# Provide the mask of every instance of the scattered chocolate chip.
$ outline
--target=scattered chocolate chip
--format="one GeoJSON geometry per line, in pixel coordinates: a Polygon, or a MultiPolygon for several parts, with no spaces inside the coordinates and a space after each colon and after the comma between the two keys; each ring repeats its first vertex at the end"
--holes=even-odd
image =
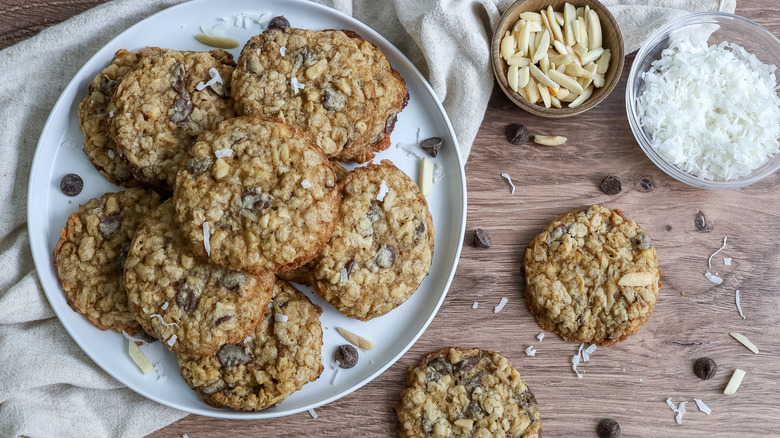
{"type": "Polygon", "coordinates": [[[227,344],[222,346],[217,353],[217,357],[219,361],[223,366],[230,367],[247,364],[253,360],[253,355],[245,348],[244,344],[227,344]]]}
{"type": "Polygon", "coordinates": [[[486,371],[480,371],[475,374],[466,380],[463,384],[467,392],[467,393],[471,394],[477,387],[481,387],[483,383],[482,382],[482,378],[486,373],[486,371]]]}
{"type": "Polygon", "coordinates": [[[522,145],[528,142],[530,138],[530,133],[528,129],[524,126],[520,124],[511,124],[506,127],[506,135],[507,139],[511,144],[516,145],[522,145]]]}
{"type": "Polygon", "coordinates": [[[619,438],[621,435],[621,430],[619,424],[614,419],[608,418],[604,418],[599,421],[597,427],[597,433],[600,438],[619,438]]]}
{"type": "Polygon", "coordinates": [[[349,277],[351,274],[355,264],[355,260],[353,259],[351,259],[346,263],[345,268],[347,273],[347,277],[349,277]]]}
{"type": "Polygon", "coordinates": [[[331,87],[325,87],[323,90],[323,107],[329,111],[337,112],[343,110],[344,106],[346,102],[346,96],[341,92],[336,90],[331,87]]]}
{"type": "Polygon", "coordinates": [[[346,369],[352,368],[358,363],[359,355],[357,350],[353,345],[345,344],[338,347],[335,353],[335,359],[340,367],[346,369]]]}
{"type": "Polygon", "coordinates": [[[603,193],[610,195],[615,195],[621,192],[622,188],[622,183],[619,177],[611,175],[604,178],[601,183],[600,187],[603,193]]]}
{"type": "Polygon", "coordinates": [[[442,357],[437,357],[428,362],[428,370],[426,374],[426,381],[436,381],[440,379],[444,376],[452,374],[452,365],[449,361],[442,357]]]}
{"type": "Polygon", "coordinates": [[[80,176],[76,174],[71,173],[62,177],[60,184],[60,188],[63,194],[70,197],[73,197],[79,194],[83,189],[83,180],[80,176]]]}
{"type": "Polygon", "coordinates": [[[169,119],[178,125],[185,123],[189,120],[189,117],[193,111],[193,106],[189,94],[185,90],[174,102],[170,110],[169,119]]]}
{"type": "Polygon", "coordinates": [[[442,147],[443,141],[440,137],[431,137],[420,142],[420,146],[424,151],[430,155],[435,158],[442,147]]]}
{"type": "Polygon", "coordinates": [[[418,242],[422,239],[426,232],[426,226],[424,221],[417,217],[416,218],[417,222],[418,220],[418,224],[415,230],[415,236],[414,238],[415,242],[418,242]]]}
{"type": "Polygon", "coordinates": [[[199,299],[196,293],[187,284],[183,279],[176,282],[174,287],[177,292],[176,297],[176,303],[180,309],[190,314],[197,308],[198,301],[199,299]]]}
{"type": "Polygon", "coordinates": [[[561,225],[552,230],[549,237],[549,241],[548,244],[550,244],[555,241],[559,239],[568,231],[569,227],[568,223],[567,225],[561,225]]]}
{"type": "Polygon", "coordinates": [[[220,325],[232,319],[233,315],[224,315],[216,320],[214,324],[216,326],[215,327],[220,325]]]}
{"type": "Polygon", "coordinates": [[[257,214],[261,214],[272,205],[272,199],[271,195],[263,192],[259,189],[254,189],[244,193],[242,196],[242,207],[257,214]]]}
{"type": "Polygon", "coordinates": [[[665,227],[666,231],[670,231],[672,230],[672,226],[670,225],[666,225],[665,227]]]}
{"type": "Polygon", "coordinates": [[[455,367],[456,367],[457,373],[463,374],[466,373],[472,369],[478,364],[480,359],[480,355],[479,354],[475,355],[466,357],[457,363],[455,367]]]}
{"type": "Polygon", "coordinates": [[[492,245],[492,241],[488,233],[480,228],[474,229],[473,243],[475,247],[480,248],[490,248],[492,245]]]}
{"type": "Polygon", "coordinates": [[[584,324],[584,318],[582,313],[580,313],[577,318],[578,323],[580,326],[584,324]]]}
{"type": "Polygon", "coordinates": [[[246,275],[240,272],[227,270],[223,272],[223,273],[219,280],[222,287],[236,293],[240,296],[241,294],[241,290],[240,288],[246,279],[246,275]]]}
{"type": "Polygon", "coordinates": [[[694,366],[694,372],[696,376],[703,380],[708,380],[715,376],[717,370],[717,366],[714,360],[708,357],[701,357],[695,361],[694,366]]]}
{"type": "Polygon", "coordinates": [[[314,58],[314,52],[308,47],[304,47],[295,54],[293,61],[295,67],[300,67],[307,63],[314,58]]]}
{"type": "Polygon", "coordinates": [[[706,218],[703,212],[698,209],[694,218],[694,223],[696,231],[702,233],[710,232],[712,229],[712,227],[708,226],[706,222],[706,218]]]}
{"type": "Polygon", "coordinates": [[[645,193],[652,192],[655,188],[655,184],[651,179],[647,178],[641,178],[635,185],[636,190],[640,192],[645,193]]]}
{"type": "Polygon", "coordinates": [[[179,61],[172,67],[170,73],[173,78],[172,87],[177,93],[181,94],[186,91],[184,82],[185,76],[185,71],[183,62],[179,61]]]}
{"type": "Polygon", "coordinates": [[[290,22],[283,16],[279,16],[272,18],[267,27],[267,29],[285,29],[290,27],[290,22]]]}
{"type": "Polygon", "coordinates": [[[390,245],[383,244],[378,251],[375,257],[375,264],[381,268],[388,268],[392,266],[395,260],[396,256],[396,251],[394,247],[390,245]]]}
{"type": "Polygon", "coordinates": [[[385,133],[389,134],[393,131],[395,124],[397,120],[397,113],[393,113],[388,116],[386,120],[385,133]]]}
{"type": "Polygon", "coordinates": [[[119,230],[123,219],[119,211],[104,215],[100,219],[99,225],[99,229],[104,238],[108,239],[114,236],[119,230]]]}
{"type": "Polygon", "coordinates": [[[462,418],[469,418],[473,419],[484,416],[484,412],[477,400],[472,400],[464,409],[462,413],[462,418]]]}

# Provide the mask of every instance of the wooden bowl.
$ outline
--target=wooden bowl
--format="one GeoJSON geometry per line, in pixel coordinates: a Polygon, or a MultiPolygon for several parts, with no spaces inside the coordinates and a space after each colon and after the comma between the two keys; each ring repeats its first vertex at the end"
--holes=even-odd
{"type": "Polygon", "coordinates": [[[537,12],[551,5],[555,11],[562,12],[566,0],[519,0],[513,4],[503,13],[495,30],[491,45],[491,58],[494,74],[500,86],[504,92],[516,105],[533,114],[545,117],[554,118],[568,117],[582,113],[594,107],[606,98],[618,83],[625,59],[623,38],[618,25],[613,16],[605,6],[596,0],[568,0],[574,7],[583,7],[587,5],[598,13],[602,29],[602,48],[611,50],[611,59],[606,73],[604,86],[600,88],[595,88],[591,96],[580,105],[573,108],[565,106],[559,109],[554,107],[546,108],[542,103],[532,104],[510,88],[507,78],[508,64],[500,55],[500,45],[503,37],[517,22],[521,13],[526,12],[537,12]]]}

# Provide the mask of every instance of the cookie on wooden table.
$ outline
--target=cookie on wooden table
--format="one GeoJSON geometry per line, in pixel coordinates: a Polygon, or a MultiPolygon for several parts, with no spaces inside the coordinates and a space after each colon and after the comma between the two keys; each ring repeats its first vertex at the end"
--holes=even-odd
{"type": "Polygon", "coordinates": [[[379,165],[371,164],[354,169],[338,184],[342,199],[338,223],[329,242],[309,266],[314,288],[319,295],[344,315],[365,321],[385,314],[406,301],[416,290],[428,273],[432,262],[434,243],[434,227],[427,203],[415,182],[389,161],[384,159],[379,165]]]}
{"type": "Polygon", "coordinates": [[[145,214],[160,204],[160,197],[155,191],[138,188],[132,188],[121,192],[105,194],[101,197],[89,200],[68,217],[67,223],[62,231],[54,252],[54,265],[58,279],[64,290],[69,306],[101,330],[123,331],[132,336],[143,335],[141,327],[128,307],[127,296],[122,276],[125,258],[133,235],[145,214]]]}
{"type": "Polygon", "coordinates": [[[418,367],[409,369],[407,376],[407,388],[401,392],[401,401],[395,408],[399,423],[398,430],[400,437],[498,437],[529,438],[541,436],[541,414],[534,395],[519,374],[503,356],[493,352],[477,349],[445,348],[425,356],[418,367]]]}
{"type": "Polygon", "coordinates": [[[656,252],[649,237],[634,221],[624,217],[621,211],[594,204],[585,210],[576,210],[555,218],[529,245],[525,257],[526,290],[525,299],[529,309],[543,329],[555,332],[568,341],[612,345],[638,331],[651,315],[661,289],[660,274],[656,252]]]}
{"type": "Polygon", "coordinates": [[[213,266],[204,258],[193,254],[174,219],[173,200],[168,200],[145,216],[135,235],[125,264],[125,283],[131,310],[146,332],[158,338],[175,353],[206,355],[215,352],[224,344],[239,342],[261,322],[271,298],[275,276],[269,272],[250,275],[213,266]]]}
{"type": "Polygon", "coordinates": [[[306,132],[317,145],[330,157],[336,157],[350,144],[367,146],[366,136],[375,106],[375,82],[365,56],[354,40],[338,30],[317,31],[291,28],[274,28],[252,38],[244,47],[238,60],[231,88],[238,112],[243,115],[256,114],[279,118],[306,132]]]}
{"type": "Polygon", "coordinates": [[[111,183],[127,187],[137,187],[143,184],[131,174],[129,164],[109,134],[108,118],[115,113],[108,110],[111,92],[119,80],[128,72],[135,68],[143,57],[157,54],[163,50],[155,47],[149,47],[132,52],[122,49],[117,51],[111,64],[100,72],[89,84],[87,95],[83,98],[78,107],[79,127],[84,136],[84,151],[90,161],[99,172],[111,183]]]}
{"type": "Polygon", "coordinates": [[[265,270],[284,271],[300,266],[311,260],[328,240],[338,219],[339,197],[334,174],[327,159],[302,131],[279,121],[257,116],[236,117],[221,123],[218,128],[203,135],[191,150],[185,166],[178,176],[174,197],[178,221],[194,252],[207,257],[203,236],[208,235],[210,252],[208,256],[211,263],[228,268],[254,272],[265,270]]]}
{"type": "Polygon", "coordinates": [[[145,56],[136,67],[121,78],[114,89],[108,109],[114,115],[108,119],[111,136],[130,164],[130,169],[136,177],[145,183],[165,190],[172,190],[176,175],[190,147],[198,135],[213,128],[221,121],[234,116],[233,103],[229,88],[234,66],[232,55],[222,50],[214,50],[210,52],[191,52],[166,49],[153,56],[145,56]]]}
{"type": "Polygon", "coordinates": [[[243,342],[223,345],[215,354],[205,356],[177,355],[181,374],[187,384],[195,390],[207,404],[216,407],[226,406],[239,410],[255,411],[265,409],[279,403],[309,382],[316,380],[323,370],[321,353],[322,345],[322,328],[319,320],[322,310],[287,282],[278,279],[275,286],[272,301],[262,323],[243,342]]]}

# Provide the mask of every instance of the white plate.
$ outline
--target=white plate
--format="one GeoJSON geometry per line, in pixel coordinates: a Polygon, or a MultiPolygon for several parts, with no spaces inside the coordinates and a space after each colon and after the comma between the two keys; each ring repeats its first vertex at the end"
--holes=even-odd
{"type": "MultiPolygon", "coordinates": [[[[28,199],[28,223],[32,253],[42,286],[56,314],[73,339],[100,367],[128,387],[146,397],[168,406],[199,415],[228,418],[268,418],[298,413],[343,397],[374,379],[403,355],[423,333],[442,303],[454,275],[463,240],[466,218],[466,192],[465,177],[456,139],[447,116],[427,82],[406,57],[385,39],[365,25],[332,9],[304,1],[244,0],[216,1],[198,0],[169,8],[134,25],[97,52],[72,79],[55,105],[40,137],[30,175],[28,199]],[[308,289],[303,291],[325,310],[321,320],[324,328],[323,362],[326,369],[317,381],[310,383],[275,407],[254,413],[212,408],[203,403],[180,377],[175,356],[158,343],[143,347],[148,358],[156,364],[157,373],[143,375],[127,353],[127,341],[116,332],[99,330],[69,308],[54,271],[52,253],[68,215],[89,199],[120,188],[112,185],[96,172],[81,149],[83,137],[79,131],[76,109],[92,78],[110,62],[116,50],[123,48],[134,50],[148,45],[188,50],[209,50],[192,38],[202,25],[210,27],[220,22],[220,18],[260,11],[286,16],[294,27],[317,29],[352,29],[382,49],[392,65],[405,79],[411,95],[408,105],[400,115],[392,135],[393,147],[377,156],[377,160],[390,159],[416,181],[419,159],[396,147],[398,143],[414,144],[416,140],[438,135],[445,141],[442,150],[433,160],[443,173],[443,178],[435,184],[428,200],[435,227],[435,253],[430,273],[412,298],[389,314],[365,323],[342,316],[308,289]],[[340,370],[334,383],[333,355],[337,346],[346,342],[335,329],[339,325],[376,342],[376,349],[362,353],[358,365],[350,370],[340,370]],[[59,181],[66,173],[76,173],[84,178],[84,190],[76,198],[68,198],[59,191],[59,181]]],[[[264,29],[253,23],[246,30],[231,20],[226,35],[243,42],[264,29]]],[[[241,47],[230,51],[237,59],[241,47]]]]}

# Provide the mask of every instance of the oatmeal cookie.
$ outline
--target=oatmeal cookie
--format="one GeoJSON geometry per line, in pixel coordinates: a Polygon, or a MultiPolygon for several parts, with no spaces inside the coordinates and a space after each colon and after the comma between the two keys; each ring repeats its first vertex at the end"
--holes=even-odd
{"type": "Polygon", "coordinates": [[[206,355],[216,352],[222,344],[239,342],[261,322],[272,294],[275,277],[270,271],[251,275],[212,266],[205,259],[191,253],[188,244],[175,222],[173,200],[167,200],[145,217],[135,234],[126,261],[124,278],[131,310],[145,331],[164,342],[174,353],[206,355]]]}
{"type": "Polygon", "coordinates": [[[79,127],[84,136],[84,151],[93,166],[112,184],[128,187],[138,187],[142,185],[131,173],[129,164],[109,134],[107,118],[113,116],[113,111],[109,112],[108,108],[111,91],[119,80],[128,72],[135,68],[143,57],[160,53],[163,50],[155,47],[147,47],[135,52],[130,52],[123,49],[117,51],[111,64],[100,72],[89,84],[87,95],[83,98],[78,107],[79,127]]]}
{"type": "Polygon", "coordinates": [[[418,367],[409,369],[407,377],[407,388],[402,391],[400,404],[395,407],[399,422],[399,437],[504,437],[529,438],[541,436],[542,425],[540,412],[534,395],[518,373],[502,355],[489,351],[474,349],[445,348],[426,355],[418,367]]]}
{"type": "Polygon", "coordinates": [[[233,105],[229,89],[234,66],[232,55],[222,50],[214,50],[210,52],[186,52],[166,49],[153,56],[144,57],[138,65],[119,80],[115,88],[108,108],[115,116],[108,118],[110,134],[130,164],[130,171],[144,183],[166,190],[172,190],[178,170],[189,148],[198,135],[213,128],[221,121],[234,116],[233,105]]]}
{"type": "Polygon", "coordinates": [[[407,300],[415,291],[428,273],[432,261],[434,241],[433,222],[425,198],[412,180],[388,160],[383,160],[380,165],[372,164],[354,169],[339,185],[342,201],[338,223],[329,242],[311,264],[313,285],[317,293],[344,315],[365,321],[387,313],[407,300]]]}
{"type": "Polygon", "coordinates": [[[265,409],[279,403],[309,382],[316,380],[323,370],[321,354],[322,344],[322,329],[319,318],[323,311],[287,282],[278,279],[275,286],[272,301],[262,323],[241,343],[224,345],[214,354],[206,356],[177,355],[182,377],[209,405],[216,407],[226,406],[239,410],[255,411],[265,409]]]}
{"type": "Polygon", "coordinates": [[[530,243],[525,256],[526,289],[525,300],[530,311],[543,329],[555,332],[568,341],[595,343],[599,345],[612,345],[636,332],[652,313],[661,288],[660,273],[655,249],[650,239],[634,221],[624,217],[622,212],[594,204],[586,210],[576,210],[556,218],[530,243]]]}
{"type": "Polygon", "coordinates": [[[381,50],[352,31],[344,30],[345,34],[356,40],[359,47],[366,57],[376,84],[375,110],[368,125],[368,129],[363,142],[354,142],[346,145],[339,155],[334,157],[340,161],[354,161],[358,163],[364,163],[374,158],[376,152],[384,151],[390,147],[391,134],[395,126],[397,116],[407,105],[409,97],[409,92],[405,85],[405,81],[399,73],[391,67],[387,59],[381,50]]]}
{"type": "Polygon", "coordinates": [[[239,113],[244,115],[255,114],[281,118],[286,122],[306,132],[329,157],[337,157],[349,143],[364,144],[375,105],[375,82],[365,56],[354,41],[342,32],[333,30],[318,31],[290,28],[274,28],[250,39],[244,47],[238,60],[231,90],[239,113]]]}
{"type": "Polygon", "coordinates": [[[255,273],[264,270],[285,271],[300,266],[311,260],[330,237],[338,218],[339,197],[334,174],[327,159],[303,132],[284,123],[259,116],[245,116],[224,121],[214,130],[204,134],[192,148],[185,165],[179,173],[174,194],[178,222],[196,254],[207,256],[204,243],[204,228],[208,229],[211,264],[255,273]]]}
{"type": "Polygon", "coordinates": [[[69,216],[65,227],[62,231],[54,252],[54,264],[57,276],[65,292],[67,302],[72,309],[81,314],[91,323],[101,330],[109,329],[119,333],[123,331],[132,336],[142,334],[142,330],[128,306],[125,288],[122,278],[125,258],[130,245],[132,236],[145,214],[160,204],[160,196],[155,191],[138,188],[132,188],[121,192],[104,194],[101,198],[94,198],[79,207],[77,211],[69,216]]]}

